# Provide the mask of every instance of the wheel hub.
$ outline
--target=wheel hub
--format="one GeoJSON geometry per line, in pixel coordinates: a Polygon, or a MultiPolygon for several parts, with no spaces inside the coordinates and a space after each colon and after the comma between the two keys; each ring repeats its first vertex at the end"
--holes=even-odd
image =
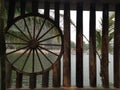
{"type": "Polygon", "coordinates": [[[39,44],[39,42],[35,39],[31,39],[33,40],[30,40],[28,44],[29,48],[34,49],[38,48],[39,44]]]}

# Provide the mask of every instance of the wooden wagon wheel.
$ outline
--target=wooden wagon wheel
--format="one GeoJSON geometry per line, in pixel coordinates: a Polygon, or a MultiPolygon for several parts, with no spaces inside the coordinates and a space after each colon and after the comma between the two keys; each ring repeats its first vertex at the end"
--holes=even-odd
{"type": "Polygon", "coordinates": [[[59,27],[57,27],[54,21],[49,18],[47,18],[40,14],[34,14],[30,13],[32,14],[27,14],[23,16],[20,16],[14,19],[14,20],[10,25],[6,27],[5,35],[6,43],[6,51],[7,61],[12,65],[14,69],[22,73],[28,74],[33,73],[40,74],[47,70],[51,69],[54,64],[61,58],[63,50],[63,39],[62,32],[59,27]]]}

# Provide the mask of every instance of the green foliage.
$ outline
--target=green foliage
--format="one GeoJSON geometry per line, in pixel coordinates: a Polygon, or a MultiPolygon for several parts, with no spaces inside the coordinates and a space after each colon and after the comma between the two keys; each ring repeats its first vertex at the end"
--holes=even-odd
{"type": "MultiPolygon", "coordinates": [[[[114,35],[114,20],[115,14],[114,13],[110,13],[109,20],[109,27],[108,34],[109,48],[109,52],[113,51],[112,50],[112,46],[111,45],[114,35]]],[[[102,44],[102,20],[101,18],[99,22],[100,24],[100,29],[97,29],[96,32],[96,47],[98,52],[101,52],[102,44]]]]}
{"type": "Polygon", "coordinates": [[[74,50],[76,46],[74,42],[72,40],[71,43],[71,48],[74,48],[74,50]]]}

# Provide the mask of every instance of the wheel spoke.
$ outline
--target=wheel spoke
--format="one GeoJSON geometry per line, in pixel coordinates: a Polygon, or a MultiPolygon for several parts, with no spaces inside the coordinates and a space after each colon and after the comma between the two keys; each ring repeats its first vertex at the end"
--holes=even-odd
{"type": "Polygon", "coordinates": [[[39,47],[38,49],[48,61],[52,64],[54,63],[43,53],[43,52],[39,47]]]}
{"type": "Polygon", "coordinates": [[[34,64],[35,56],[35,52],[33,48],[33,52],[32,61],[32,73],[34,73],[34,64]]]}
{"type": "Polygon", "coordinates": [[[41,61],[41,59],[37,50],[36,49],[36,53],[39,60],[39,62],[43,71],[44,71],[44,69],[43,65],[41,61]]]}
{"type": "Polygon", "coordinates": [[[60,56],[55,53],[43,47],[39,46],[39,48],[46,50],[46,51],[51,53],[57,56],[60,56]]]}
{"type": "Polygon", "coordinates": [[[57,44],[38,44],[40,45],[51,46],[61,46],[63,45],[57,44]]]}
{"type": "Polygon", "coordinates": [[[14,64],[26,53],[29,49],[26,49],[14,62],[12,62],[12,66],[14,64]]]}
{"type": "Polygon", "coordinates": [[[40,37],[37,39],[39,40],[43,37],[49,32],[53,29],[54,26],[53,26],[48,30],[40,37]]]}
{"type": "Polygon", "coordinates": [[[34,15],[34,20],[33,25],[34,23],[33,28],[33,38],[35,38],[35,30],[36,22],[35,24],[36,19],[34,15]]]}
{"type": "Polygon", "coordinates": [[[45,18],[42,24],[36,37],[36,40],[39,36],[40,32],[41,32],[46,20],[45,18]]]}
{"type": "Polygon", "coordinates": [[[6,41],[6,44],[17,45],[27,45],[27,43],[7,43],[6,41]]]}
{"type": "Polygon", "coordinates": [[[50,37],[40,41],[38,42],[43,42],[49,40],[57,37],[61,35],[59,34],[56,35],[51,37],[50,37]]]}
{"type": "Polygon", "coordinates": [[[27,31],[31,39],[32,39],[32,36],[29,29],[27,24],[25,18],[23,19],[25,24],[25,25],[27,29],[27,31]]]}
{"type": "Polygon", "coordinates": [[[23,47],[13,51],[6,54],[7,55],[14,53],[23,49],[27,48],[29,46],[24,46],[26,47],[23,47]]]}
{"type": "Polygon", "coordinates": [[[26,58],[23,66],[21,70],[23,71],[24,68],[30,56],[32,50],[30,50],[26,58]]]}
{"type": "Polygon", "coordinates": [[[29,40],[30,40],[27,35],[25,35],[23,31],[15,24],[14,24],[17,29],[29,40]]]}
{"type": "Polygon", "coordinates": [[[26,42],[28,42],[28,41],[20,37],[9,32],[6,33],[12,36],[22,40],[26,42]]]}

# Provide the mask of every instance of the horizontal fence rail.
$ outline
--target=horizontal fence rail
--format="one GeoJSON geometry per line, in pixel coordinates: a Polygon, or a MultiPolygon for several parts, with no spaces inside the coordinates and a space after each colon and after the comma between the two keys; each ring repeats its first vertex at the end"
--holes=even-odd
{"type": "MultiPolygon", "coordinates": [[[[54,88],[59,87],[73,87],[82,88],[86,87],[85,83],[86,73],[88,73],[87,77],[88,79],[87,81],[88,85],[87,87],[93,87],[97,88],[101,87],[108,88],[120,88],[120,6],[119,4],[114,6],[115,8],[115,14],[114,33],[113,42],[112,42],[114,50],[113,55],[113,63],[114,61],[113,74],[114,78],[112,77],[114,79],[112,83],[113,85],[110,84],[109,61],[109,9],[109,4],[103,4],[102,17],[102,21],[101,26],[102,24],[101,37],[101,47],[99,51],[97,51],[97,47],[96,46],[97,44],[96,39],[97,41],[96,22],[96,6],[95,2],[90,4],[89,13],[89,20],[86,22],[89,22],[89,39],[87,39],[87,43],[89,44],[89,48],[87,52],[88,54],[88,60],[86,59],[85,61],[84,57],[84,38],[86,38],[83,33],[84,31],[83,25],[84,20],[83,19],[84,13],[83,6],[84,8],[84,3],[77,3],[76,6],[76,17],[71,14],[70,14],[72,10],[70,8],[70,2],[68,2],[64,3],[63,8],[64,6],[64,10],[60,10],[60,5],[62,4],[58,2],[54,3],[54,8],[53,12],[51,12],[50,3],[49,1],[45,1],[44,4],[44,8],[41,9],[44,11],[43,15],[48,18],[52,18],[55,22],[55,24],[59,27],[63,27],[62,34],[63,32],[63,36],[64,48],[62,58],[58,62],[53,65],[52,69],[43,73],[39,75],[34,73],[27,75],[18,71],[15,71],[13,67],[8,65],[7,63],[7,68],[10,72],[6,72],[12,75],[6,75],[6,80],[9,80],[10,82],[6,81],[7,85],[7,88],[28,88],[32,89],[39,88],[45,87],[43,88],[52,87],[54,88]],[[71,25],[72,21],[71,16],[75,17],[76,18],[75,23],[75,29],[76,35],[75,46],[76,47],[72,48],[71,39],[72,34],[71,31],[72,30],[71,25]],[[101,80],[100,80],[102,85],[99,86],[97,81],[99,76],[101,80]],[[98,61],[99,63],[99,67],[100,69],[98,74],[98,70],[98,61]],[[74,59],[72,57],[72,53],[74,53],[74,59]],[[62,23],[64,24],[60,25],[62,17],[62,23]],[[88,61],[86,62],[90,62],[88,64],[83,62],[88,61]],[[73,66],[76,68],[72,71],[73,66]],[[84,72],[86,68],[88,72],[84,72]],[[72,85],[72,81],[74,81],[74,85],[72,85]],[[75,63],[76,64],[71,63],[74,61],[75,63]],[[100,60],[96,60],[98,59],[98,56],[100,60]],[[52,13],[52,16],[49,15],[52,13]],[[71,76],[74,74],[74,77],[71,76]]],[[[9,0],[9,7],[8,12],[7,25],[9,26],[16,16],[16,9],[20,9],[20,12],[17,12],[17,16],[19,13],[19,16],[23,16],[28,13],[32,13],[36,14],[37,13],[41,13],[39,10],[39,4],[37,0],[32,0],[31,3],[28,9],[27,4],[28,2],[24,0],[21,0],[18,6],[16,8],[16,0],[9,0]]],[[[35,67],[34,65],[33,68],[35,67]]]]}

